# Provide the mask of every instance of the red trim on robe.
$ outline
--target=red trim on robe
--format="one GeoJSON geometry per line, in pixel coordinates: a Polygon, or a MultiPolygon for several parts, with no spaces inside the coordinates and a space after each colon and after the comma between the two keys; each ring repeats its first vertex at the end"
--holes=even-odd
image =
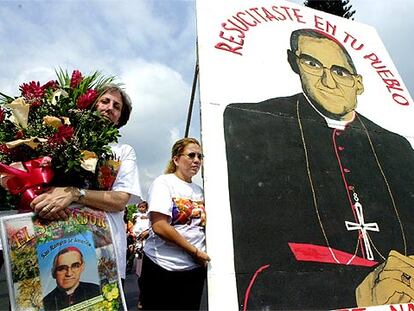
{"type": "Polygon", "coordinates": [[[338,250],[324,246],[315,245],[311,244],[297,243],[288,243],[289,246],[295,257],[297,261],[304,261],[324,263],[341,264],[345,265],[362,266],[370,267],[374,266],[378,264],[378,262],[369,260],[358,256],[354,257],[351,262],[349,262],[354,255],[349,253],[338,250]],[[334,259],[331,252],[333,252],[335,256],[339,263],[334,259]]]}

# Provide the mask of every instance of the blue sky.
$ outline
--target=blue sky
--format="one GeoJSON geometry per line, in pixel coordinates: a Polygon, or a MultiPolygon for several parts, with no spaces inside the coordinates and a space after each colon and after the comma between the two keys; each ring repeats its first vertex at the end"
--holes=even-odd
{"type": "MultiPolygon", "coordinates": [[[[1,64],[0,91],[13,96],[18,95],[18,84],[34,80],[44,82],[54,77],[54,69],[59,67],[70,70],[79,69],[85,74],[98,70],[107,75],[116,75],[124,84],[134,103],[132,119],[122,131],[122,141],[132,145],[137,153],[144,198],[152,180],[162,172],[168,159],[172,143],[184,135],[185,126],[196,57],[196,23],[195,0],[113,0],[91,1],[65,0],[43,1],[39,0],[13,1],[0,0],[0,60],[1,64]]],[[[355,20],[375,26],[412,96],[414,95],[414,65],[411,61],[412,36],[410,32],[414,27],[410,12],[414,12],[414,2],[406,0],[386,1],[364,0],[350,0],[356,12],[355,20]]],[[[199,110],[195,109],[189,136],[199,137],[199,110]]],[[[294,4],[304,2],[295,0],[294,4]]],[[[196,181],[201,182],[199,176],[196,181]]]]}

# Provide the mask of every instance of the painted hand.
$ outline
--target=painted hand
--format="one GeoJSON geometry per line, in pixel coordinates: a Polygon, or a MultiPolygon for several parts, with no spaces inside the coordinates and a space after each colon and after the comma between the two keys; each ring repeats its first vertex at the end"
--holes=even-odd
{"type": "Polygon", "coordinates": [[[389,304],[406,303],[414,301],[414,256],[406,256],[402,255],[396,251],[392,250],[389,255],[386,261],[369,274],[357,288],[356,291],[356,298],[358,307],[389,304]]]}

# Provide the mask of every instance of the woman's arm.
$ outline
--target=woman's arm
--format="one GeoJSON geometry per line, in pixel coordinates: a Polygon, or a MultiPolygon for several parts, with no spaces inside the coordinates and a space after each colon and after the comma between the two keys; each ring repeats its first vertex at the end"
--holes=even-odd
{"type": "Polygon", "coordinates": [[[163,239],[176,245],[181,248],[196,260],[200,264],[205,264],[210,261],[210,257],[207,254],[190,243],[178,232],[176,231],[174,227],[169,224],[169,219],[167,215],[161,213],[155,212],[151,212],[150,217],[153,231],[159,236],[163,239]]]}

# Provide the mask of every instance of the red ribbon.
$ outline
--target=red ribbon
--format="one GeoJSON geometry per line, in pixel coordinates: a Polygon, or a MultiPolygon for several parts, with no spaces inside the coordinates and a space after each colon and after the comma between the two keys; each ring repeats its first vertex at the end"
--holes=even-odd
{"type": "Polygon", "coordinates": [[[23,163],[25,170],[19,169],[0,163],[0,173],[7,175],[4,187],[12,194],[15,195],[22,193],[21,199],[19,205],[19,209],[30,210],[30,202],[37,196],[46,190],[45,186],[50,183],[53,177],[54,173],[51,166],[51,158],[46,156],[41,158],[31,160],[23,163]]]}

